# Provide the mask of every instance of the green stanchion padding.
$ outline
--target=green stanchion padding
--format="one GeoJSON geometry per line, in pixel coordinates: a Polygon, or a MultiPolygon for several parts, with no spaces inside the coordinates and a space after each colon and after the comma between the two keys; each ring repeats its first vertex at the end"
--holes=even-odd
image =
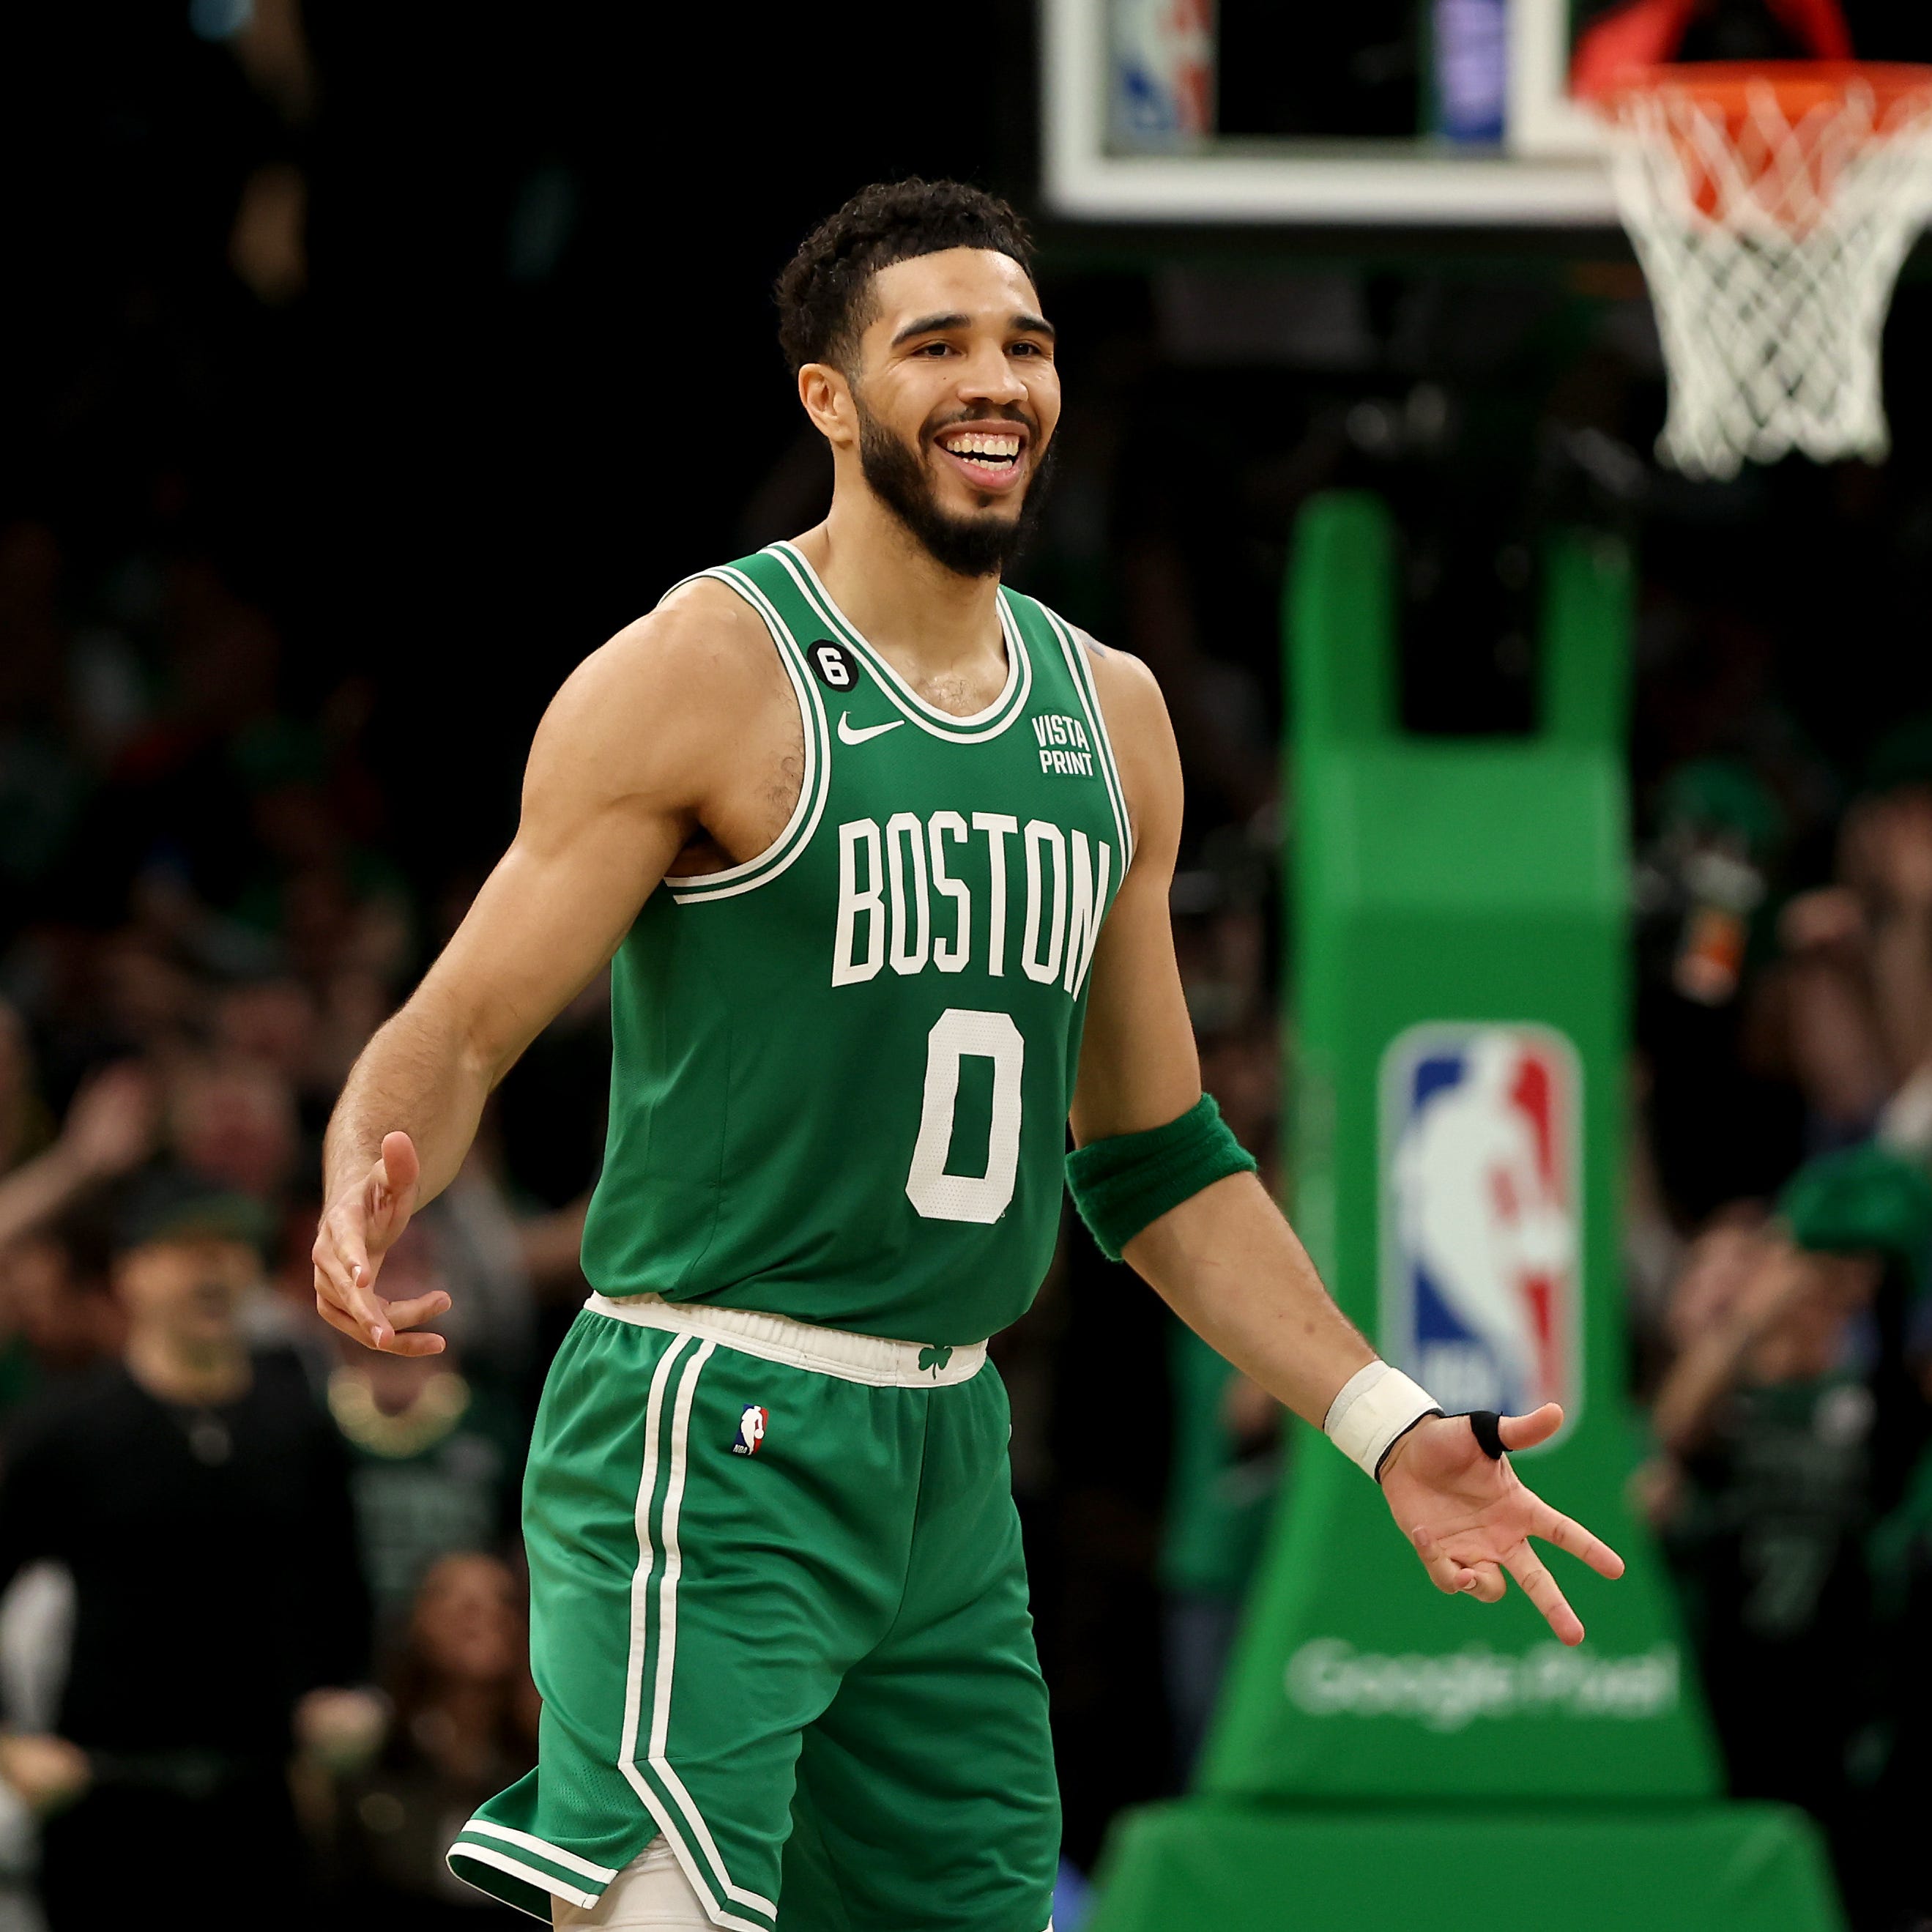
{"type": "Polygon", "coordinates": [[[1100,1901],[1082,1932],[1470,1932],[1515,1925],[1550,1932],[1773,1932],[1840,1925],[1826,1863],[1813,1838],[1784,1808],[1770,1805],[1703,1806],[1682,1814],[1493,1811],[1348,1813],[1290,1812],[1198,1799],[1138,1810],[1116,1832],[1101,1874],[1100,1901]]]}
{"type": "MultiPolygon", "coordinates": [[[[1391,530],[1379,501],[1354,494],[1318,500],[1303,519],[1287,608],[1295,772],[1294,1217],[1340,1304],[1384,1352],[1452,1406],[1526,1407],[1544,1390],[1513,1390],[1486,1372],[1480,1340],[1420,1344],[1402,1318],[1397,1138],[1409,1121],[1397,1075],[1432,1052],[1460,1074],[1486,1039],[1510,1054],[1526,1036],[1539,1051],[1568,1184],[1550,1211],[1568,1248],[1553,1380],[1569,1419],[1564,1438],[1522,1462],[1525,1478],[1620,1550],[1630,1568],[1610,1585],[1557,1554],[1550,1559],[1591,1634],[1580,1652],[1564,1652],[1520,1592],[1494,1608],[1437,1595],[1361,1472],[1318,1444],[1298,1457],[1202,1768],[1202,1788],[1224,1795],[1603,1798],[1710,1796],[1716,1767],[1659,1560],[1624,1501],[1634,1432],[1624,1405],[1618,1187],[1623,1142],[1628,878],[1623,754],[1628,572],[1613,546],[1562,538],[1545,560],[1541,730],[1528,738],[1408,738],[1397,724],[1391,530]]],[[[1502,1132],[1494,1105],[1441,1130],[1453,1171],[1456,1142],[1502,1132]]],[[[1486,1182],[1472,1155],[1468,1186],[1486,1182]]]]}
{"type": "MultiPolygon", "coordinates": [[[[1472,1878],[1486,1921],[1576,1857],[1682,1870],[1727,1846],[1771,1845],[1794,1870],[1817,1866],[1809,1827],[1793,1812],[1720,1806],[1718,1758],[1660,1557],[1626,1498],[1642,1436],[1626,1402],[1619,1203],[1628,1056],[1629,867],[1623,748],[1630,603],[1628,561],[1615,544],[1575,534],[1557,538],[1544,556],[1540,730],[1526,738],[1408,738],[1399,728],[1391,526],[1379,501],[1353,494],[1317,499],[1302,516],[1285,610],[1293,704],[1292,1216],[1343,1310],[1448,1407],[1524,1410],[1552,1396],[1564,1403],[1564,1433],[1517,1464],[1526,1480],[1618,1547],[1629,1567],[1615,1584],[1546,1550],[1589,1636],[1566,1651],[1519,1592],[1493,1608],[1435,1592],[1370,1481],[1312,1435],[1298,1446],[1198,1778],[1202,1796],[1130,1821],[1112,1863],[1102,1927],[1180,1926],[1147,1902],[1169,1897],[1168,1864],[1205,1870],[1222,1846],[1352,1899],[1330,1860],[1405,1868],[1425,1842],[1472,1878]]],[[[1815,1884],[1754,1925],[1813,1932],[1837,1923],[1815,1884]]],[[[1282,1924],[1235,1874],[1222,1888],[1223,1932],[1282,1924]]],[[[1710,1910],[1646,1924],[1716,1926],[1710,1910]]]]}

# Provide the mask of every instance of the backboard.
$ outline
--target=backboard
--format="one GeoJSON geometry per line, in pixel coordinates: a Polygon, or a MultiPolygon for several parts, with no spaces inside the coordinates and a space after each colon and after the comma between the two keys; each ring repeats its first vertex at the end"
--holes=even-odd
{"type": "MultiPolygon", "coordinates": [[[[1578,35],[1615,0],[1042,0],[1043,188],[1054,214],[1082,220],[1351,228],[1612,229],[1618,220],[1594,115],[1570,96],[1567,81],[1578,35]]],[[[1932,59],[1932,17],[1918,4],[1849,0],[1846,9],[1859,53],[1873,58],[1932,59]]],[[[1718,7],[1750,10],[1747,0],[1714,0],[1718,7]]]]}

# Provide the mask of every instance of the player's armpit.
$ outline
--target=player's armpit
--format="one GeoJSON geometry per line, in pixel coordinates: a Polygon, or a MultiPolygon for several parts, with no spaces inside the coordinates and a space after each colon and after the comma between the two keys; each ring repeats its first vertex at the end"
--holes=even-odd
{"type": "Polygon", "coordinates": [[[770,706],[773,681],[782,682],[771,645],[754,614],[724,586],[706,581],[687,586],[590,656],[564,683],[538,728],[526,767],[518,832],[424,983],[423,994],[448,1003],[460,1017],[466,1046],[496,1079],[604,963],[688,841],[745,783],[746,721],[770,706]]]}
{"type": "MultiPolygon", "coordinates": [[[[404,1007],[376,1034],[351,1072],[330,1126],[325,1186],[332,1210],[350,1213],[387,1135],[410,1135],[421,1162],[420,1202],[433,1198],[456,1174],[473,1138],[484,1101],[530,1042],[610,958],[650,894],[713,804],[741,784],[748,726],[783,679],[759,620],[731,592],[708,582],[688,587],[614,638],[578,668],[554,700],[535,736],[514,842],[488,877],[454,935],[404,1007]]],[[[378,1322],[357,1284],[328,1256],[317,1257],[317,1289],[355,1322],[378,1322]]]]}

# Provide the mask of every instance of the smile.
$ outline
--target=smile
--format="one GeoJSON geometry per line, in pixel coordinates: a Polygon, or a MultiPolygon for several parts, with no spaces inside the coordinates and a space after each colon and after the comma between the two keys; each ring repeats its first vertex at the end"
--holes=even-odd
{"type": "Polygon", "coordinates": [[[956,466],[976,490],[996,494],[1013,488],[1024,473],[1023,457],[1028,439],[1022,428],[1003,425],[980,428],[962,426],[943,433],[936,446],[941,454],[956,466]]]}

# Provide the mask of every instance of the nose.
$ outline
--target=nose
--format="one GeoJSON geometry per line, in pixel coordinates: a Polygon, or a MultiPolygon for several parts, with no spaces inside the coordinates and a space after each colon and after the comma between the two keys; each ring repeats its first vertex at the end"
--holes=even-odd
{"type": "Polygon", "coordinates": [[[998,345],[988,344],[974,355],[963,369],[958,389],[962,400],[1012,405],[1024,401],[1028,392],[1010,360],[998,345]]]}

